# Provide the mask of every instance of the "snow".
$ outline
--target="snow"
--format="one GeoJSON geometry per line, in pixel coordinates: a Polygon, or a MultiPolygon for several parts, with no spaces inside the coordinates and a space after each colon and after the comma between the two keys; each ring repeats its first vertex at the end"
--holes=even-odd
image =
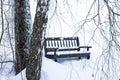
{"type": "MultiPolygon", "coordinates": [[[[93,80],[92,73],[91,69],[87,63],[90,61],[88,60],[84,60],[86,59],[80,60],[76,60],[61,62],[54,62],[53,60],[45,58],[43,58],[42,71],[41,70],[42,75],[41,76],[41,80],[93,80]]],[[[7,79],[12,80],[26,80],[25,73],[26,70],[24,69],[22,72],[15,76],[9,77],[4,76],[0,76],[0,80],[9,80],[7,79]]]]}
{"type": "Polygon", "coordinates": [[[92,80],[92,76],[91,69],[87,66],[89,65],[84,66],[86,65],[82,63],[87,60],[80,60],[76,61],[76,60],[71,61],[67,61],[59,63],[58,61],[58,63],[53,61],[54,60],[48,60],[50,59],[43,58],[42,72],[45,74],[42,75],[42,79],[40,80],[92,80]],[[87,76],[84,76],[85,75],[87,76]]]}
{"type": "MultiPolygon", "coordinates": [[[[64,54],[74,54],[87,53],[91,53],[91,51],[86,51],[88,50],[80,51],[75,50],[71,51],[57,51],[56,53],[57,55],[64,54]]],[[[51,54],[51,55],[55,53],[53,52],[49,52],[46,54],[51,54]]]]}
{"type": "MultiPolygon", "coordinates": [[[[92,70],[92,69],[89,64],[91,60],[81,59],[83,60],[75,60],[59,62],[55,62],[54,60],[48,59],[44,57],[43,56],[42,66],[41,75],[41,79],[39,80],[93,80],[92,73],[93,75],[92,70]]],[[[4,70],[4,74],[0,73],[0,80],[26,80],[26,70],[25,68],[22,72],[15,76],[16,75],[12,74],[13,73],[15,72],[13,70],[12,73],[9,73],[9,77],[8,74],[6,71],[9,71],[9,68],[11,71],[11,67],[9,67],[13,65],[12,64],[8,64],[7,62],[6,68],[5,66],[3,69],[7,69],[8,70],[4,70]]]]}
{"type": "Polygon", "coordinates": [[[17,75],[10,78],[12,80],[28,80],[26,79],[26,75],[25,72],[26,74],[26,69],[25,68],[22,72],[17,75]]]}
{"type": "MultiPolygon", "coordinates": [[[[46,36],[53,37],[64,37],[79,36],[80,40],[80,44],[84,46],[84,45],[88,44],[93,47],[90,50],[91,53],[90,60],[85,59],[77,60],[68,60],[57,62],[53,61],[55,60],[48,59],[43,56],[42,65],[41,75],[41,79],[39,80],[95,80],[94,77],[94,73],[96,69],[94,68],[96,63],[96,59],[101,55],[103,47],[103,43],[102,38],[99,31],[96,31],[97,34],[95,34],[95,39],[92,40],[90,44],[89,41],[91,38],[93,33],[91,31],[95,29],[95,28],[92,24],[91,28],[90,26],[86,27],[85,25],[85,29],[80,29],[81,24],[76,24],[80,21],[79,19],[83,20],[87,13],[88,9],[86,6],[90,7],[89,1],[85,0],[85,1],[83,0],[77,4],[81,6],[74,5],[75,4],[77,3],[78,0],[77,0],[73,3],[73,1],[72,0],[68,0],[69,5],[73,5],[75,6],[68,8],[67,5],[62,5],[66,3],[67,3],[66,0],[63,4],[63,2],[58,2],[58,9],[56,12],[56,16],[52,17],[54,13],[53,14],[54,10],[55,9],[51,8],[49,14],[49,18],[50,20],[48,21],[47,30],[46,36]],[[69,12],[69,9],[71,9],[73,15],[76,14],[76,16],[70,16],[71,14],[71,12],[69,12]],[[79,32],[78,33],[74,33],[78,30],[79,28],[79,32]],[[84,8],[80,8],[79,10],[79,6],[80,7],[86,7],[84,8]],[[59,7],[60,6],[61,4],[61,7],[59,7]],[[76,9],[75,11],[73,10],[76,9]],[[85,3],[87,4],[84,4],[85,3]],[[66,9],[63,9],[64,8],[66,9]],[[60,11],[62,12],[59,12],[60,11]],[[81,12],[82,11],[84,12],[81,12]],[[84,13],[86,14],[83,14],[84,13]]],[[[15,75],[13,67],[14,67],[13,63],[3,63],[5,64],[0,63],[0,80],[26,80],[26,69],[25,69],[20,73],[17,75],[15,75]]],[[[12,53],[10,47],[9,47],[5,50],[4,51],[4,47],[1,44],[0,47],[0,61],[7,60],[5,61],[12,60],[13,55],[12,57],[11,55],[12,53]],[[4,55],[5,51],[6,53],[8,53],[4,55]]],[[[36,3],[35,1],[31,0],[31,4],[32,6],[31,10],[32,16],[32,23],[34,19],[34,18],[36,3]]],[[[52,4],[50,7],[55,6],[54,0],[52,4]]],[[[64,52],[60,52],[60,54],[64,54],[64,52]]],[[[90,23],[87,24],[91,25],[90,23]]],[[[89,0],[91,1],[93,0],[89,0]]],[[[57,54],[59,54],[58,52],[57,54]]]]}

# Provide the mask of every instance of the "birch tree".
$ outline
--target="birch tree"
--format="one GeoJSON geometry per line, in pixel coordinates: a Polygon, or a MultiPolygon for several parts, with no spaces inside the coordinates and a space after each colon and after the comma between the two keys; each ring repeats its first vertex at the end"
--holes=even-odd
{"type": "Polygon", "coordinates": [[[40,76],[42,61],[42,55],[43,41],[42,43],[43,39],[43,34],[44,28],[46,25],[48,18],[47,11],[48,13],[49,5],[49,1],[51,0],[38,0],[37,5],[36,12],[34,20],[33,29],[32,35],[30,43],[30,52],[28,58],[28,64],[26,70],[26,74],[27,80],[39,80],[40,76]]]}
{"type": "Polygon", "coordinates": [[[29,30],[31,26],[31,22],[30,7],[29,0],[14,0],[15,6],[15,53],[16,59],[15,68],[16,74],[18,73],[26,67],[27,63],[26,64],[27,60],[28,53],[29,49],[28,51],[29,45],[29,30]]]}

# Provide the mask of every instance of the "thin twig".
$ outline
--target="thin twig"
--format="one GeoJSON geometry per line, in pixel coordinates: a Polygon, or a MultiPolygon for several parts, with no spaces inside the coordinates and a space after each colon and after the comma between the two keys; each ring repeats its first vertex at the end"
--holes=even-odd
{"type": "Polygon", "coordinates": [[[16,61],[0,61],[0,63],[5,63],[14,62],[16,61]]]}
{"type": "Polygon", "coordinates": [[[3,37],[4,31],[4,23],[3,10],[3,1],[1,0],[1,12],[2,24],[2,32],[0,38],[0,44],[1,42],[3,37]]]}

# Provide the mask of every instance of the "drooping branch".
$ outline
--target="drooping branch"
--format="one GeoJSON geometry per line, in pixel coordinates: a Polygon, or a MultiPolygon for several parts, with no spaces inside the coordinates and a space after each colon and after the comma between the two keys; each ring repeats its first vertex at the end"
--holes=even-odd
{"type": "Polygon", "coordinates": [[[0,44],[1,42],[3,37],[4,31],[4,19],[3,15],[4,17],[3,13],[4,15],[3,10],[3,0],[1,0],[1,13],[2,25],[2,30],[0,38],[0,44]]]}

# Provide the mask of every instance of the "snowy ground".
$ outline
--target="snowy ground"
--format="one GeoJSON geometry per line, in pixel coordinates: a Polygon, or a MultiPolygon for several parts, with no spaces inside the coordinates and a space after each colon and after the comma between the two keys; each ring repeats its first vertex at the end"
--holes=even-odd
{"type": "Polygon", "coordinates": [[[93,80],[92,77],[92,71],[89,64],[89,60],[79,60],[67,61],[59,63],[57,63],[51,60],[44,58],[43,61],[42,74],[43,72],[42,77],[42,79],[40,80],[93,80]]]}
{"type": "MultiPolygon", "coordinates": [[[[70,60],[62,62],[56,62],[50,59],[44,58],[43,57],[42,71],[41,80],[91,80],[95,79],[93,77],[93,70],[90,64],[91,63],[90,61],[92,60],[81,59],[83,60],[70,60]]],[[[15,76],[14,73],[14,71],[10,71],[12,66],[12,64],[10,63],[5,64],[5,67],[3,69],[5,70],[1,70],[0,75],[0,80],[26,80],[25,74],[25,70],[24,70],[19,74],[15,76]]]]}

